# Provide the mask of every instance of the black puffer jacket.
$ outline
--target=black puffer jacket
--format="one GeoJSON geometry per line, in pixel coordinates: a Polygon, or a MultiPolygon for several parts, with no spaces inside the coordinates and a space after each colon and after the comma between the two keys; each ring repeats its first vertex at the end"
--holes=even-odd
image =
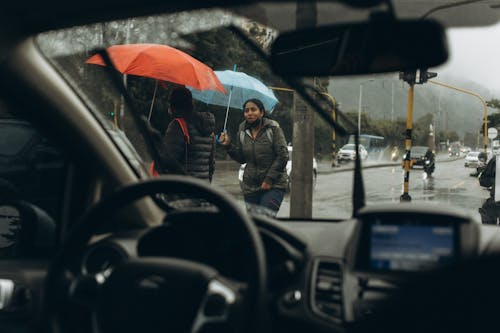
{"type": "Polygon", "coordinates": [[[186,145],[186,140],[180,126],[176,120],[171,121],[165,133],[160,150],[160,156],[163,162],[169,156],[176,159],[184,168],[188,174],[201,179],[206,179],[211,181],[213,173],[215,169],[215,143],[214,139],[215,119],[212,113],[206,112],[193,112],[192,116],[186,120],[190,139],[190,143],[186,145]]]}

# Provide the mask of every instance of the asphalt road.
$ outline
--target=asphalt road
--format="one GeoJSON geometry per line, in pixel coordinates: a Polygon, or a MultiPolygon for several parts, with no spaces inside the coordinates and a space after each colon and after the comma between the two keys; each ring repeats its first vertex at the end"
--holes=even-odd
{"type": "MultiPolygon", "coordinates": [[[[464,159],[450,159],[443,155],[436,163],[436,169],[432,177],[427,177],[422,169],[412,169],[410,176],[410,185],[409,192],[413,202],[423,202],[440,205],[452,205],[466,210],[476,219],[480,221],[478,209],[490,194],[479,185],[477,178],[469,176],[474,169],[464,167],[464,159]]],[[[341,169],[350,169],[349,165],[332,170],[328,164],[320,164],[317,182],[313,194],[313,218],[349,218],[352,213],[352,171],[344,171],[341,169]]],[[[401,166],[374,167],[373,161],[368,168],[363,170],[366,198],[366,205],[372,205],[378,203],[398,203],[402,192],[403,172],[401,166]]],[[[238,165],[233,162],[228,161],[218,164],[213,183],[227,191],[243,202],[237,178],[237,171],[238,165]]],[[[277,217],[289,217],[289,209],[290,195],[287,193],[277,217]]]]}

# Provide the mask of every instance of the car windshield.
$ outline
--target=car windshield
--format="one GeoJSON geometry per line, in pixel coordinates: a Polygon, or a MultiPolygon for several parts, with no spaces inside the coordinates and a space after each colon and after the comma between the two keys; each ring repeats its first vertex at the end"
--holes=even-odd
{"type": "Polygon", "coordinates": [[[417,147],[412,147],[412,151],[411,149],[412,154],[419,155],[425,155],[428,149],[427,147],[423,147],[415,146],[417,147]]]}
{"type": "Polygon", "coordinates": [[[344,150],[355,150],[355,145],[351,144],[349,144],[344,146],[341,148],[344,150]]]}
{"type": "MultiPolygon", "coordinates": [[[[152,177],[156,157],[134,118],[134,112],[150,127],[148,132],[157,150],[165,149],[160,143],[173,119],[169,98],[174,90],[186,86],[193,96],[194,110],[202,114],[212,113],[215,123],[212,127],[201,127],[182,135],[181,124],[175,123],[182,155],[190,135],[192,147],[196,133],[210,128],[211,140],[220,141],[222,133],[227,133],[232,144],[241,144],[253,129],[242,108],[246,98],[240,98],[230,82],[241,80],[235,77],[223,82],[224,70],[230,77],[232,72],[243,73],[262,83],[263,95],[258,95],[267,110],[264,124],[272,128],[276,122],[283,133],[260,130],[260,140],[269,145],[292,144],[294,153],[287,156],[302,162],[309,151],[317,162],[317,172],[304,180],[311,183],[311,212],[308,217],[315,219],[344,219],[352,216],[353,160],[340,161],[339,148],[354,150],[350,135],[355,132],[354,125],[362,136],[367,155],[361,155],[367,205],[400,202],[403,181],[402,162],[406,148],[407,118],[409,86],[396,72],[366,76],[307,78],[317,91],[309,95],[318,98],[322,107],[330,114],[335,107],[345,116],[337,118],[340,125],[348,129],[349,135],[341,136],[304,104],[302,97],[285,79],[275,74],[265,58],[271,44],[279,33],[295,28],[295,14],[288,21],[286,12],[295,13],[295,8],[279,2],[245,7],[206,9],[153,16],[137,17],[47,32],[38,36],[36,41],[42,51],[63,75],[107,130],[139,176],[145,178],[152,177]],[[122,65],[128,58],[115,59],[111,48],[115,46],[147,44],[167,46],[180,52],[174,54],[181,61],[181,51],[205,65],[203,75],[216,74],[224,88],[209,80],[208,87],[193,87],[193,81],[187,82],[187,71],[163,70],[172,76],[148,73],[151,64],[175,56],[168,50],[158,52],[158,60],[146,56],[122,65]],[[116,69],[128,96],[123,96],[103,61],[94,57],[99,48],[106,48],[116,69]],[[207,91],[218,90],[228,97],[222,102],[216,102],[207,91]],[[261,53],[240,36],[240,32],[261,49],[261,53]],[[301,120],[311,117],[311,126],[306,130],[301,120]],[[308,137],[307,141],[299,146],[297,137],[308,137]]],[[[470,147],[475,150],[483,149],[484,101],[488,101],[489,126],[493,128],[500,119],[500,94],[497,71],[500,52],[495,42],[500,32],[500,26],[447,28],[451,57],[447,63],[428,70],[438,74],[431,82],[415,86],[412,129],[411,154],[425,154],[428,146],[436,155],[435,169],[429,177],[422,168],[413,168],[410,173],[409,193],[413,202],[460,206],[479,219],[478,209],[489,195],[465,167],[461,151],[451,154],[452,144],[470,147]],[[491,47],[491,51],[476,51],[479,45],[491,47]],[[474,96],[452,88],[474,92],[474,96]]],[[[260,167],[273,152],[256,152],[253,170],[249,162],[231,157],[226,147],[217,142],[214,152],[215,170],[211,176],[213,184],[227,191],[243,205],[245,190],[261,187],[265,180],[283,190],[283,200],[277,213],[278,218],[289,218],[295,208],[293,196],[305,191],[300,177],[288,177],[285,172],[266,176],[267,169],[260,167]],[[244,176],[240,182],[238,171],[243,162],[247,163],[244,176]]],[[[321,3],[317,14],[318,25],[366,19],[369,15],[368,11],[357,16],[339,15],[355,10],[339,4],[321,3]],[[325,10],[340,7],[342,11],[325,10]]],[[[413,14],[407,2],[399,2],[395,12],[407,18],[416,18],[434,6],[413,14]]],[[[182,168],[194,161],[182,159],[178,165],[182,168]]],[[[310,200],[299,200],[303,206],[310,200]]]]}

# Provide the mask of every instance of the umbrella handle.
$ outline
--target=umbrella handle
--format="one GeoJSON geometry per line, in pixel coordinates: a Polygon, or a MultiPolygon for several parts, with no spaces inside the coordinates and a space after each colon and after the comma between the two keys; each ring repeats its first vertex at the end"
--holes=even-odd
{"type": "Polygon", "coordinates": [[[223,132],[225,133],[226,131],[228,116],[230,105],[232,93],[232,86],[229,93],[228,104],[226,110],[225,120],[224,123],[223,132]]]}
{"type": "MultiPolygon", "coordinates": [[[[226,129],[227,123],[228,115],[231,99],[233,87],[231,86],[230,92],[229,94],[228,103],[226,111],[225,120],[224,122],[223,133],[226,133],[226,129]]],[[[233,66],[233,71],[236,72],[237,66],[235,63],[233,66]]]]}
{"type": "Polygon", "coordinates": [[[158,86],[158,80],[155,81],[155,86],[154,93],[152,99],[148,116],[148,120],[149,122],[152,114],[152,112],[156,95],[158,86]]]}
{"type": "MultiPolygon", "coordinates": [[[[220,144],[221,143],[220,136],[221,135],[217,135],[215,136],[216,142],[220,144]]],[[[225,128],[222,132],[222,134],[226,134],[226,130],[225,128]]]]}

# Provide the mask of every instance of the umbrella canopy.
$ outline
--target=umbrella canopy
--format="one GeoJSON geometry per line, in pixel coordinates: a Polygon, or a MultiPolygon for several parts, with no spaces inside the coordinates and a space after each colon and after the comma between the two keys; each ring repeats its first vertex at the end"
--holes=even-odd
{"type": "MultiPolygon", "coordinates": [[[[127,74],[151,78],[175,83],[195,88],[199,90],[214,90],[220,92],[223,96],[226,91],[212,69],[188,54],[170,46],[158,44],[126,44],[122,45],[115,45],[106,49],[116,69],[123,74],[127,74]]],[[[88,59],[85,63],[106,66],[101,56],[97,54],[88,59]]]]}
{"type": "Polygon", "coordinates": [[[242,72],[228,70],[223,71],[215,71],[215,73],[224,86],[228,93],[227,95],[216,91],[202,91],[189,88],[192,92],[193,98],[206,103],[214,105],[227,106],[239,109],[243,110],[243,104],[247,99],[256,98],[262,101],[266,110],[271,111],[278,102],[272,90],[259,80],[242,72]]]}

